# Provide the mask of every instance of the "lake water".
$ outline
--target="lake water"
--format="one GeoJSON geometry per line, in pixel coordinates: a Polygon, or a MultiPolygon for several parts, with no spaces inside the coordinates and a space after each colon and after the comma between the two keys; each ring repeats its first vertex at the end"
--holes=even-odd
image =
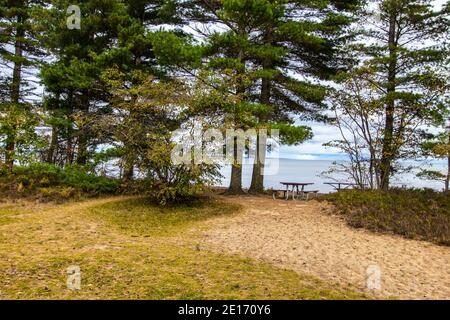
{"type": "MultiPolygon", "coordinates": [[[[322,193],[333,192],[333,187],[323,184],[331,179],[321,176],[321,173],[328,170],[332,165],[335,160],[309,160],[279,159],[279,169],[277,173],[273,175],[269,175],[265,176],[264,186],[268,188],[285,189],[279,182],[297,182],[313,183],[315,184],[306,188],[318,190],[322,193]]],[[[421,188],[427,187],[442,191],[444,182],[423,180],[417,178],[414,172],[394,177],[392,181],[392,185],[401,186],[406,184],[408,187],[421,188]]],[[[252,168],[252,164],[243,164],[243,184],[244,188],[248,188],[251,182],[252,168]]],[[[220,185],[225,187],[229,185],[231,169],[229,165],[222,167],[221,172],[224,177],[220,185]]],[[[433,168],[445,172],[446,168],[446,164],[442,162],[433,164],[433,168]]],[[[340,179],[342,182],[346,179],[340,179]]]]}

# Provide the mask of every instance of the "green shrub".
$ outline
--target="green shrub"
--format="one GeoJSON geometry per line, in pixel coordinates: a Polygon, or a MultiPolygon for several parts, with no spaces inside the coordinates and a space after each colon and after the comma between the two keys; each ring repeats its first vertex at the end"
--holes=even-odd
{"type": "Polygon", "coordinates": [[[195,201],[197,198],[199,193],[208,189],[208,187],[216,181],[220,174],[216,165],[205,165],[207,164],[189,166],[185,165],[169,165],[162,168],[166,171],[172,172],[169,176],[147,177],[143,182],[146,194],[150,196],[151,199],[163,206],[169,204],[189,203],[195,201]]]}
{"type": "Polygon", "coordinates": [[[205,190],[206,186],[202,183],[194,184],[187,184],[189,183],[181,184],[176,184],[160,181],[155,182],[150,182],[150,188],[147,193],[153,200],[163,206],[170,204],[176,204],[181,203],[185,204],[196,200],[198,193],[205,190]]]}
{"type": "Polygon", "coordinates": [[[149,150],[145,153],[145,157],[140,157],[139,166],[142,171],[147,173],[147,177],[144,181],[146,192],[153,200],[163,206],[167,204],[173,204],[190,202],[194,200],[199,192],[204,190],[209,186],[217,182],[220,177],[219,166],[214,164],[175,164],[172,162],[171,155],[174,145],[164,140],[158,142],[154,142],[149,150]]]}
{"type": "Polygon", "coordinates": [[[16,166],[11,174],[4,176],[0,178],[0,192],[15,196],[16,192],[23,196],[30,196],[34,195],[43,197],[45,199],[53,199],[60,198],[65,199],[78,196],[82,194],[90,196],[115,193],[119,190],[120,184],[120,180],[98,176],[89,172],[88,170],[81,166],[68,166],[61,168],[54,165],[43,163],[36,163],[28,166],[16,166]]]}
{"type": "Polygon", "coordinates": [[[407,238],[425,240],[446,245],[450,245],[450,194],[436,192],[432,190],[414,190],[394,189],[387,192],[381,191],[371,191],[349,190],[336,193],[323,197],[335,205],[339,213],[343,214],[348,224],[354,227],[367,229],[378,232],[388,232],[398,234],[407,238]]]}
{"type": "Polygon", "coordinates": [[[13,168],[12,177],[14,179],[19,183],[22,183],[26,187],[44,187],[54,185],[58,185],[60,181],[62,174],[62,169],[56,166],[44,163],[37,163],[27,166],[17,166],[13,168]]]}
{"type": "Polygon", "coordinates": [[[76,189],[72,187],[51,187],[47,188],[38,188],[38,196],[42,199],[48,201],[48,200],[53,201],[66,200],[80,197],[81,193],[76,189]]]}
{"type": "Polygon", "coordinates": [[[117,191],[120,185],[120,181],[118,180],[100,176],[88,173],[83,167],[77,166],[67,166],[63,172],[63,176],[61,182],[62,185],[70,186],[81,190],[88,193],[99,194],[109,194],[113,193],[117,191]]]}

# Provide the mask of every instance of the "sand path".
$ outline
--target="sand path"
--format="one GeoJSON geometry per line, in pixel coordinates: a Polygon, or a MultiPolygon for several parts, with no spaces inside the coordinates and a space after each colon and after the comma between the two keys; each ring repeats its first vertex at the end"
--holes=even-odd
{"type": "MultiPolygon", "coordinates": [[[[232,218],[220,218],[210,222],[214,225],[205,234],[205,244],[212,250],[235,253],[273,263],[278,266],[312,274],[325,280],[354,285],[362,291],[367,292],[368,266],[377,265],[381,273],[381,289],[374,292],[382,297],[397,297],[401,299],[450,299],[450,248],[436,245],[427,242],[404,239],[398,236],[377,234],[365,230],[350,228],[338,217],[331,214],[331,207],[325,203],[296,201],[287,201],[258,197],[235,197],[227,200],[240,203],[245,209],[245,213],[232,218]]],[[[377,283],[372,282],[375,288],[377,283]]]]}

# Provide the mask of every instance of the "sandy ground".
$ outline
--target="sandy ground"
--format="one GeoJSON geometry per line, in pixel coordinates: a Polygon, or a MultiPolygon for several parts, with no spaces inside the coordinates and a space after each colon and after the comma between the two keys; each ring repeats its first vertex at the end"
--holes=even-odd
{"type": "Polygon", "coordinates": [[[436,245],[427,242],[404,239],[398,236],[377,234],[365,230],[348,227],[339,217],[332,214],[332,208],[326,204],[313,201],[287,201],[258,197],[235,197],[227,200],[240,203],[245,209],[245,213],[232,218],[220,218],[210,222],[214,225],[205,234],[205,246],[215,251],[239,254],[273,263],[278,266],[314,275],[324,280],[353,285],[362,291],[372,293],[382,298],[394,297],[402,299],[450,299],[450,248],[436,245]],[[379,290],[377,283],[377,267],[381,273],[379,290]],[[368,280],[372,285],[372,291],[367,289],[368,280]]]}

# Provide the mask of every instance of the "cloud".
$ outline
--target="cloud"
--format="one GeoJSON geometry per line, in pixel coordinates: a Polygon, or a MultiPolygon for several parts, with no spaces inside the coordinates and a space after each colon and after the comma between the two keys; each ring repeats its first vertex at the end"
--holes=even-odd
{"type": "Polygon", "coordinates": [[[344,156],[338,149],[334,148],[324,147],[323,144],[336,139],[340,137],[340,133],[337,128],[322,123],[310,122],[302,122],[297,125],[306,125],[312,128],[314,135],[312,139],[307,141],[300,145],[296,146],[281,146],[280,151],[280,157],[283,158],[307,160],[328,159],[344,158],[344,156]]]}
{"type": "Polygon", "coordinates": [[[320,158],[320,156],[308,154],[300,154],[295,156],[295,159],[300,160],[319,160],[320,158]]]}

